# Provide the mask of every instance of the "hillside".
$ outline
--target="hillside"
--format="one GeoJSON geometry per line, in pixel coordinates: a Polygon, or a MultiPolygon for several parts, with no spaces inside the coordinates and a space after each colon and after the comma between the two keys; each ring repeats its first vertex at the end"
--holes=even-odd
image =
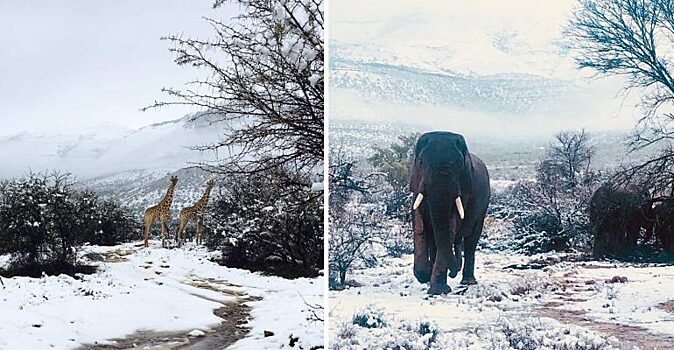
{"type": "Polygon", "coordinates": [[[195,151],[192,147],[217,142],[228,127],[226,123],[217,121],[209,117],[193,120],[196,115],[188,115],[175,120],[150,125],[134,130],[114,125],[107,125],[96,128],[80,130],[64,133],[56,133],[48,131],[29,131],[18,134],[0,138],[0,148],[4,150],[0,155],[0,162],[4,165],[0,171],[0,178],[6,178],[20,176],[30,171],[57,170],[70,172],[83,180],[131,171],[150,170],[175,170],[201,162],[207,162],[217,159],[215,154],[195,151]]]}

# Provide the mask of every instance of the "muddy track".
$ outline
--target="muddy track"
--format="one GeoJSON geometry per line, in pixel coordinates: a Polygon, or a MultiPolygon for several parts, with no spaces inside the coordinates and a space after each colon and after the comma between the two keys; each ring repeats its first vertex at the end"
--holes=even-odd
{"type": "MultiPolygon", "coordinates": [[[[188,284],[201,289],[208,289],[229,296],[235,296],[234,301],[223,303],[217,300],[210,299],[198,294],[192,295],[223,304],[212,312],[223,321],[201,336],[191,336],[189,330],[174,332],[160,332],[148,330],[138,331],[125,337],[112,339],[101,343],[87,344],[78,347],[79,350],[129,349],[148,348],[163,350],[213,350],[224,349],[246,336],[250,330],[244,325],[249,321],[251,308],[244,303],[261,300],[261,298],[248,296],[236,289],[241,287],[221,280],[209,279],[201,279],[196,276],[189,276],[192,281],[188,284]]],[[[106,262],[120,262],[128,260],[123,256],[133,253],[132,250],[108,252],[104,256],[106,262]]]]}
{"type": "Polygon", "coordinates": [[[89,344],[79,347],[80,350],[128,349],[141,348],[163,349],[208,350],[224,349],[243,338],[250,330],[243,326],[249,318],[250,308],[238,299],[236,302],[226,303],[221,307],[214,310],[214,314],[222,319],[221,323],[203,336],[198,337],[190,336],[189,331],[171,332],[139,331],[126,337],[113,339],[102,344],[89,344]]]}
{"type": "MultiPolygon", "coordinates": [[[[554,319],[565,324],[571,324],[595,331],[605,335],[614,337],[620,341],[621,349],[628,350],[636,348],[644,350],[657,350],[674,349],[674,336],[654,332],[644,327],[599,321],[591,318],[583,310],[570,310],[561,308],[567,304],[586,300],[578,297],[577,293],[591,290],[595,281],[579,279],[572,276],[565,276],[559,280],[563,288],[557,294],[560,300],[550,302],[534,310],[537,316],[546,317],[554,319]]],[[[674,306],[674,301],[670,303],[664,303],[658,306],[663,309],[674,306]]],[[[591,265],[581,267],[588,268],[601,268],[591,265]]]]}
{"type": "Polygon", "coordinates": [[[621,349],[632,349],[635,347],[645,350],[655,350],[674,349],[674,336],[658,333],[654,333],[647,329],[642,327],[611,323],[594,320],[585,316],[585,312],[576,310],[567,310],[558,308],[556,304],[550,303],[554,305],[547,305],[542,307],[537,310],[537,315],[554,319],[565,324],[572,324],[595,331],[608,336],[612,336],[619,340],[621,344],[621,349]]]}

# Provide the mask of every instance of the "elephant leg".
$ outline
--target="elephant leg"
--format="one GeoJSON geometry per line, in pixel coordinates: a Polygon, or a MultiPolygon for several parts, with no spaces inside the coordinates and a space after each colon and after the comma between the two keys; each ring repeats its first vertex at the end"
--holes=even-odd
{"type": "Polygon", "coordinates": [[[426,231],[426,238],[428,242],[428,252],[430,259],[429,271],[429,275],[430,277],[431,270],[435,263],[437,250],[435,239],[434,235],[433,234],[432,225],[429,225],[428,231],[426,231]]]}
{"type": "Polygon", "coordinates": [[[475,224],[472,234],[465,238],[465,250],[464,248],[465,264],[462,274],[462,279],[460,284],[465,285],[473,285],[478,283],[474,275],[475,257],[475,253],[477,245],[483,226],[483,221],[479,221],[479,222],[475,224]]]}
{"type": "Polygon", "coordinates": [[[628,223],[628,227],[627,238],[628,239],[626,248],[628,249],[628,253],[633,253],[637,245],[638,239],[640,235],[640,225],[638,221],[634,220],[628,223]]]}
{"type": "MultiPolygon", "coordinates": [[[[417,280],[421,283],[426,283],[430,281],[432,269],[432,263],[429,259],[430,246],[431,240],[429,240],[429,230],[430,226],[429,220],[423,220],[421,215],[418,210],[413,212],[414,234],[414,274],[417,280]]],[[[435,259],[434,254],[430,256],[433,260],[435,259]]]]}
{"type": "Polygon", "coordinates": [[[447,284],[447,276],[451,258],[452,258],[451,250],[453,249],[453,243],[450,239],[449,235],[435,234],[436,253],[431,276],[430,287],[427,294],[436,295],[443,294],[451,292],[451,288],[447,284]]]}

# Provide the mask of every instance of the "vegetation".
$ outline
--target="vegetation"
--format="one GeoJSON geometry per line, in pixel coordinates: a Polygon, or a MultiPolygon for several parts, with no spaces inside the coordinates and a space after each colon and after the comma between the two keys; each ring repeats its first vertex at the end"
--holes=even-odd
{"type": "Polygon", "coordinates": [[[535,180],[521,180],[494,201],[503,205],[499,208],[507,213],[500,213],[509,217],[512,221],[516,239],[515,248],[529,254],[551,251],[562,251],[572,248],[587,251],[591,246],[591,232],[587,209],[591,195],[600,182],[600,176],[591,170],[591,162],[594,152],[589,135],[584,131],[562,131],[556,135],[556,141],[547,147],[546,154],[537,167],[535,180]]]}
{"type": "Polygon", "coordinates": [[[356,262],[371,266],[377,263],[377,254],[373,244],[377,244],[383,247],[388,255],[399,256],[413,251],[410,214],[411,200],[409,190],[409,173],[417,134],[399,136],[399,141],[385,147],[376,147],[373,154],[365,161],[356,161],[337,151],[331,156],[330,175],[330,240],[329,249],[330,275],[329,286],[333,289],[340,289],[348,285],[347,274],[356,262]]]}
{"type": "Polygon", "coordinates": [[[576,12],[568,27],[569,40],[577,55],[577,63],[579,67],[591,70],[602,76],[619,76],[624,78],[624,87],[627,91],[635,89],[641,94],[641,109],[643,114],[638,123],[631,141],[632,150],[655,147],[659,149],[650,159],[628,167],[621,172],[621,176],[628,179],[637,178],[643,179],[645,184],[652,189],[653,196],[659,200],[666,200],[674,196],[674,130],[674,114],[670,112],[674,99],[674,80],[673,76],[674,61],[669,53],[670,49],[674,43],[674,0],[581,0],[580,10],[576,12]]]}
{"type": "Polygon", "coordinates": [[[254,271],[262,271],[288,278],[317,276],[323,268],[323,209],[314,198],[315,194],[309,191],[310,183],[300,175],[289,171],[278,169],[248,176],[233,176],[228,178],[228,190],[213,201],[205,221],[205,234],[207,247],[222,251],[222,264],[230,267],[245,268],[254,271]]]}
{"type": "Polygon", "coordinates": [[[197,67],[205,72],[201,78],[187,84],[184,89],[164,88],[170,99],[164,102],[157,102],[148,108],[170,105],[188,105],[207,111],[194,117],[226,121],[233,127],[224,134],[222,140],[197,149],[203,150],[227,150],[216,164],[202,164],[209,170],[220,173],[264,173],[269,169],[281,167],[307,171],[323,162],[324,108],[323,67],[323,33],[324,21],[322,0],[291,0],[282,2],[262,0],[215,0],[214,8],[220,8],[229,3],[239,5],[241,13],[227,22],[210,18],[206,19],[214,30],[213,39],[186,38],[182,35],[173,35],[163,38],[173,45],[172,52],[176,55],[175,62],[180,65],[197,67]]]}
{"type": "Polygon", "coordinates": [[[131,238],[140,226],[136,219],[117,203],[99,198],[92,192],[74,190],[72,176],[65,174],[53,173],[51,174],[31,174],[26,177],[0,183],[0,239],[3,243],[0,247],[0,254],[10,254],[10,267],[2,274],[9,275],[22,275],[38,277],[43,273],[52,274],[66,273],[71,274],[87,270],[77,265],[77,250],[84,243],[111,245],[126,241],[131,238]]]}

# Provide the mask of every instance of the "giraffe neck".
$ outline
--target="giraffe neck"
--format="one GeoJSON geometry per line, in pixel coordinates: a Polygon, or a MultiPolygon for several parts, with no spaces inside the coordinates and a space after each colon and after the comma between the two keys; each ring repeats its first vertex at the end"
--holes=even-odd
{"type": "Polygon", "coordinates": [[[165,204],[169,203],[169,205],[172,201],[175,187],[175,184],[171,184],[168,189],[165,195],[160,202],[160,204],[165,204]]]}
{"type": "Polygon", "coordinates": [[[202,211],[206,206],[208,202],[210,193],[212,188],[208,187],[200,199],[195,203],[194,208],[198,211],[202,211]]]}

